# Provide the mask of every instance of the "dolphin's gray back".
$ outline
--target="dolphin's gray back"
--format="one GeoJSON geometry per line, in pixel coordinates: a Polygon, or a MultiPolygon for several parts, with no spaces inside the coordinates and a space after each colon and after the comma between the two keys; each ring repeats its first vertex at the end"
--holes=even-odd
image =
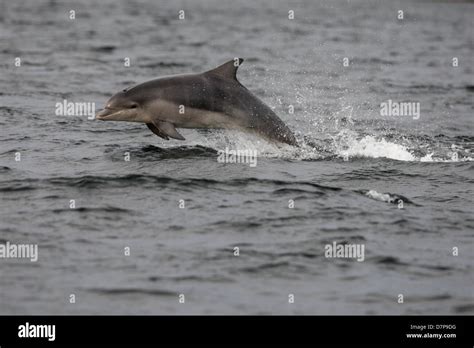
{"type": "Polygon", "coordinates": [[[217,86],[217,88],[222,95],[221,100],[225,101],[222,106],[217,106],[223,109],[223,112],[241,122],[241,126],[245,128],[249,128],[267,137],[267,138],[294,145],[296,144],[296,140],[292,132],[278,116],[263,102],[237,81],[231,81],[212,76],[207,78],[211,80],[213,85],[217,86]]]}
{"type": "Polygon", "coordinates": [[[296,140],[292,132],[278,116],[266,105],[246,88],[235,78],[224,77],[211,71],[201,74],[182,75],[162,78],[146,82],[133,88],[127,92],[135,95],[134,99],[142,103],[150,102],[154,99],[159,98],[178,105],[183,105],[187,108],[197,109],[226,115],[238,127],[256,132],[264,136],[268,139],[295,145],[296,140]]]}

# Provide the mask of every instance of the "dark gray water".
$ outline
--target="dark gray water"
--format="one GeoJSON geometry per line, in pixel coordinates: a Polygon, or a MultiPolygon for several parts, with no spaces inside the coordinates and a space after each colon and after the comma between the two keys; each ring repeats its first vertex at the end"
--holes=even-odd
{"type": "Polygon", "coordinates": [[[474,228],[473,39],[472,3],[349,1],[306,2],[240,1],[88,1],[78,4],[64,1],[2,1],[0,5],[0,243],[38,243],[39,261],[0,259],[0,314],[397,314],[473,314],[474,228]],[[126,87],[163,75],[206,71],[234,57],[245,57],[238,79],[275,110],[296,134],[302,147],[279,147],[238,132],[181,130],[187,141],[163,141],[141,124],[89,121],[87,117],[55,115],[56,102],[95,102],[100,109],[111,95],[126,87]],[[229,149],[258,149],[258,166],[217,163],[217,150],[229,149]],[[325,258],[324,247],[334,242],[365,245],[365,260],[325,258]],[[380,104],[388,100],[420,103],[420,117],[381,116],[380,104]],[[186,19],[178,21],[178,12],[184,8],[186,19]],[[76,20],[69,20],[69,10],[76,10],[76,20]],[[288,10],[295,10],[295,20],[288,20],[288,10]],[[14,57],[21,57],[21,67],[14,67],[14,57]],[[131,58],[131,67],[124,67],[124,57],[131,58]],[[404,11],[404,20],[397,19],[399,9],[404,11]],[[76,294],[76,302],[71,305],[69,294],[76,294]],[[397,303],[399,293],[404,295],[404,304],[397,303]],[[240,247],[240,256],[233,256],[235,246],[240,247]],[[179,294],[185,294],[185,304],[179,303],[179,294]],[[453,256],[453,247],[459,248],[459,256],[453,256]],[[295,303],[289,303],[289,294],[295,295],[295,303]],[[70,210],[70,200],[75,200],[76,208],[70,210]],[[130,161],[124,161],[125,152],[130,152],[130,161]]]}

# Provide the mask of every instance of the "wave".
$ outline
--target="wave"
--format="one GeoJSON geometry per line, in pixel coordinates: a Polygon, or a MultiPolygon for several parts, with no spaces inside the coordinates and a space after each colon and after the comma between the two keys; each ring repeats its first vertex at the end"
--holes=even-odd
{"type": "MultiPolygon", "coordinates": [[[[74,209],[75,212],[115,212],[120,213],[131,212],[131,210],[127,209],[125,209],[113,206],[106,206],[104,207],[79,207],[74,209]]],[[[67,213],[71,212],[71,209],[52,209],[54,210],[50,210],[54,213],[63,213],[63,212],[67,213]]]]}
{"type": "Polygon", "coordinates": [[[30,184],[33,189],[35,184],[48,184],[56,186],[61,186],[81,188],[94,188],[98,186],[104,187],[109,186],[121,186],[126,183],[133,183],[138,184],[142,183],[163,184],[175,183],[184,186],[208,186],[217,185],[246,186],[250,184],[263,185],[306,187],[316,189],[334,191],[338,191],[342,188],[321,185],[307,181],[288,181],[272,179],[248,178],[240,178],[228,180],[219,180],[203,178],[177,178],[166,176],[139,174],[128,174],[124,175],[120,175],[100,176],[88,175],[77,177],[55,177],[44,179],[28,178],[30,179],[15,179],[8,181],[4,181],[5,187],[0,189],[0,191],[7,191],[11,185],[30,184]]]}
{"type": "Polygon", "coordinates": [[[210,147],[203,146],[199,145],[191,146],[180,146],[171,148],[152,146],[154,145],[150,145],[141,148],[133,153],[133,155],[139,158],[167,159],[178,159],[182,158],[203,157],[215,157],[217,153],[217,150],[210,147]]]}
{"type": "Polygon", "coordinates": [[[112,295],[128,295],[132,294],[141,295],[164,296],[176,296],[176,292],[168,290],[160,289],[156,289],[134,288],[86,288],[85,291],[87,291],[105,295],[109,296],[112,295]]]}
{"type": "MultiPolygon", "coordinates": [[[[318,197],[337,192],[350,192],[384,202],[393,204],[406,203],[418,206],[407,197],[392,193],[380,193],[374,190],[347,189],[333,186],[322,185],[309,181],[290,181],[271,179],[251,178],[236,178],[228,180],[219,180],[203,178],[177,178],[166,176],[135,174],[103,176],[93,176],[89,175],[78,177],[56,177],[44,179],[15,179],[2,182],[1,192],[11,192],[14,187],[24,190],[35,190],[43,186],[61,186],[88,189],[123,187],[130,184],[137,185],[151,186],[156,189],[173,186],[182,189],[186,188],[203,189],[226,190],[230,187],[239,187],[248,189],[253,187],[260,192],[263,187],[268,187],[273,195],[302,195],[312,198],[318,197]]],[[[109,212],[127,212],[128,210],[112,206],[94,208],[86,207],[77,208],[76,210],[86,212],[94,211],[109,212]]],[[[68,212],[70,209],[54,209],[54,213],[68,212]]]]}

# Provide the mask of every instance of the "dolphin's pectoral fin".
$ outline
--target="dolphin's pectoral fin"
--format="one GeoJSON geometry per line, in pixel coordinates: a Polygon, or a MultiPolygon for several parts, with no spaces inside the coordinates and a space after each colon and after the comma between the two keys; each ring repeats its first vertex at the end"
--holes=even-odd
{"type": "Polygon", "coordinates": [[[158,131],[165,136],[168,137],[179,140],[185,140],[185,138],[179,133],[177,131],[172,123],[163,121],[153,121],[153,124],[158,131]]]}
{"type": "Polygon", "coordinates": [[[155,134],[160,137],[166,140],[169,140],[169,137],[165,134],[160,131],[154,124],[150,123],[146,123],[147,127],[155,134]]]}

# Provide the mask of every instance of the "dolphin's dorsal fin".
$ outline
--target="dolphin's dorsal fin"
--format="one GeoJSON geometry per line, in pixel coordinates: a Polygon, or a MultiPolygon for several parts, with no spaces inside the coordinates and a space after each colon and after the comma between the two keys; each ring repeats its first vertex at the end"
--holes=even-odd
{"type": "Polygon", "coordinates": [[[241,58],[234,58],[234,59],[227,62],[214,69],[208,71],[203,74],[207,74],[216,75],[225,78],[232,79],[237,81],[237,77],[236,76],[237,70],[240,65],[244,60],[241,58]]]}

